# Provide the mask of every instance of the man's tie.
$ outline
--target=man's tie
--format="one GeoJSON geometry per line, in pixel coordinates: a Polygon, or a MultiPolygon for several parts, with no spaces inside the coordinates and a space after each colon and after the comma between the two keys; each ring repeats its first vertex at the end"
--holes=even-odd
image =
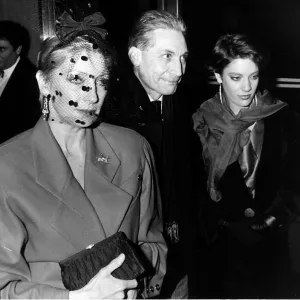
{"type": "Polygon", "coordinates": [[[157,100],[153,101],[152,102],[155,107],[156,112],[161,115],[161,103],[162,105],[161,101],[157,100]]]}

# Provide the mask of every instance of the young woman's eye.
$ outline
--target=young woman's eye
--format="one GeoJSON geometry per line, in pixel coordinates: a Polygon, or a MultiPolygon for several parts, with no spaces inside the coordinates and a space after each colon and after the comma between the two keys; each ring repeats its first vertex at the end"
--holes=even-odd
{"type": "Polygon", "coordinates": [[[168,53],[166,54],[163,55],[163,56],[165,59],[170,60],[172,58],[172,54],[168,53]]]}
{"type": "Polygon", "coordinates": [[[239,77],[232,77],[230,78],[234,81],[237,81],[241,78],[239,77]]]}
{"type": "Polygon", "coordinates": [[[74,74],[70,73],[67,77],[69,81],[74,83],[79,84],[83,82],[83,78],[79,75],[78,74],[74,74]]]}
{"type": "Polygon", "coordinates": [[[254,74],[251,78],[254,80],[260,79],[259,78],[259,74],[255,75],[254,74]]]}

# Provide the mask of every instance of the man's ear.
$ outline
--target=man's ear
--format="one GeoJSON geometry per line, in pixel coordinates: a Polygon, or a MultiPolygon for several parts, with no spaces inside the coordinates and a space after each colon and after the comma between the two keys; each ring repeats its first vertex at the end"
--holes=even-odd
{"type": "Polygon", "coordinates": [[[222,82],[222,79],[220,74],[218,73],[214,73],[216,79],[219,84],[223,83],[222,82]]]}
{"type": "Polygon", "coordinates": [[[17,51],[15,51],[18,56],[20,56],[22,50],[22,46],[20,46],[15,50],[17,51]]]}
{"type": "Polygon", "coordinates": [[[40,70],[36,73],[36,77],[38,84],[40,92],[43,95],[48,95],[50,92],[49,86],[44,77],[41,71],[40,70]]]}
{"type": "Polygon", "coordinates": [[[138,67],[140,64],[142,56],[142,54],[141,50],[136,47],[134,47],[134,46],[130,48],[128,52],[128,55],[132,63],[135,67],[138,67]]]}

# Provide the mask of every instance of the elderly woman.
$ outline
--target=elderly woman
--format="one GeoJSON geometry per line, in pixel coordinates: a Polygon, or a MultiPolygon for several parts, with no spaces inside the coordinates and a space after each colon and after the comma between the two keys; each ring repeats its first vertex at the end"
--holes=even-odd
{"type": "Polygon", "coordinates": [[[77,31],[63,40],[54,37],[45,41],[39,56],[37,79],[39,84],[43,109],[43,116],[34,127],[11,140],[0,148],[0,284],[1,298],[43,298],[86,299],[123,298],[126,293],[128,298],[136,297],[137,280],[120,280],[111,275],[112,271],[123,264],[124,254],[118,257],[105,267],[82,289],[69,291],[63,286],[59,264],[60,261],[112,235],[118,231],[123,231],[134,243],[138,244],[156,272],[145,279],[143,297],[158,295],[165,272],[166,245],[162,235],[161,208],[156,185],[152,154],[148,144],[140,135],[131,130],[98,122],[100,110],[107,93],[112,67],[114,60],[109,47],[99,34],[92,30],[77,31]]]}
{"type": "Polygon", "coordinates": [[[239,34],[227,34],[220,37],[213,50],[211,68],[219,84],[219,92],[212,98],[204,102],[193,116],[195,130],[200,138],[203,150],[202,155],[207,174],[207,198],[203,200],[202,229],[208,245],[208,276],[213,298],[226,297],[248,298],[281,297],[288,298],[292,296],[292,291],[284,290],[283,284],[289,280],[283,273],[284,266],[288,265],[287,248],[287,230],[299,213],[299,192],[297,192],[299,165],[298,153],[299,149],[299,117],[283,102],[275,98],[266,90],[258,90],[259,77],[263,58],[256,44],[247,37],[239,34]]]}

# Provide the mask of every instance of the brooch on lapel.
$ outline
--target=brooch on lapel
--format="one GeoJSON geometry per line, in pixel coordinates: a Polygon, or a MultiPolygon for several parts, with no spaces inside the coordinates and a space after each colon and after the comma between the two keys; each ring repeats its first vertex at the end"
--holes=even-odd
{"type": "Polygon", "coordinates": [[[109,157],[105,157],[101,152],[100,157],[97,157],[97,161],[100,162],[104,163],[108,163],[108,161],[109,157]]]}

